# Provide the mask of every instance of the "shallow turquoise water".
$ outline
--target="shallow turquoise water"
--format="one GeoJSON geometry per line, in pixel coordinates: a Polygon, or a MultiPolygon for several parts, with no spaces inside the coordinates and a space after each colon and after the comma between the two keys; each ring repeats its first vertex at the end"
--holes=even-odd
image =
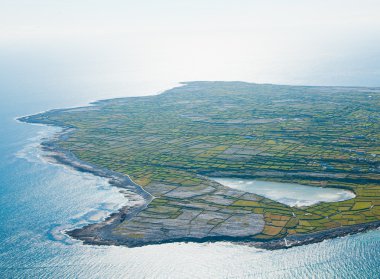
{"type": "MultiPolygon", "coordinates": [[[[56,107],[71,106],[89,100],[88,96],[80,96],[73,90],[66,89],[66,93],[51,95],[40,91],[40,86],[16,87],[3,87],[1,94],[4,101],[0,103],[0,244],[0,278],[378,278],[380,271],[380,230],[327,241],[317,244],[276,251],[265,251],[250,247],[236,245],[229,243],[198,244],[190,243],[180,243],[157,245],[131,249],[123,247],[104,247],[86,246],[65,236],[63,230],[96,220],[120,206],[125,200],[118,190],[110,187],[105,180],[75,172],[43,161],[37,145],[41,138],[55,132],[50,128],[17,123],[13,117],[56,107]]],[[[59,92],[60,88],[54,86],[48,89],[59,92]]],[[[103,98],[99,91],[97,96],[91,98],[103,98]]]]}
{"type": "Polygon", "coordinates": [[[260,195],[290,206],[309,206],[321,202],[331,202],[342,201],[354,198],[356,196],[353,192],[346,190],[334,188],[327,188],[315,187],[297,184],[289,183],[272,182],[268,181],[253,180],[234,178],[210,178],[221,184],[232,188],[260,195]]]}

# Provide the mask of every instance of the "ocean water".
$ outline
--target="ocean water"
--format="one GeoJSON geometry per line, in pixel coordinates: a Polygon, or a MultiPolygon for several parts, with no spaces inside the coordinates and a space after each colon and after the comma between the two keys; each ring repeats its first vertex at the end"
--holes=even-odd
{"type": "Polygon", "coordinates": [[[266,181],[232,178],[210,178],[228,187],[260,195],[290,206],[308,206],[322,202],[332,202],[348,200],[354,198],[355,194],[352,192],[347,190],[335,188],[326,188],[303,185],[291,183],[285,183],[266,181]]]}
{"type": "Polygon", "coordinates": [[[83,174],[45,161],[38,146],[42,138],[50,136],[60,129],[19,123],[14,120],[15,116],[50,108],[54,105],[70,106],[60,99],[53,104],[40,99],[35,101],[34,107],[8,106],[1,102],[1,118],[0,153],[2,159],[0,163],[0,278],[7,278],[249,278],[378,278],[380,271],[380,230],[326,241],[321,243],[292,248],[287,250],[269,251],[225,242],[221,243],[177,243],[136,248],[116,247],[101,247],[85,245],[66,236],[64,230],[101,219],[127,201],[118,190],[108,185],[106,180],[87,174],[83,174]]]}
{"type": "Polygon", "coordinates": [[[90,90],[80,90],[76,87],[67,85],[63,87],[64,82],[47,84],[38,80],[21,84],[12,80],[1,83],[0,125],[0,278],[378,278],[380,273],[380,230],[373,231],[286,250],[270,251],[225,242],[219,243],[176,243],[135,248],[84,245],[64,235],[65,230],[99,220],[128,201],[118,190],[109,186],[106,180],[87,174],[83,174],[45,161],[38,146],[42,138],[48,137],[60,129],[19,123],[14,118],[18,116],[58,107],[68,107],[87,103],[90,99],[154,93],[175,85],[170,83],[141,83],[126,85],[123,89],[131,89],[106,95],[107,85],[99,87],[95,86],[90,90]]]}

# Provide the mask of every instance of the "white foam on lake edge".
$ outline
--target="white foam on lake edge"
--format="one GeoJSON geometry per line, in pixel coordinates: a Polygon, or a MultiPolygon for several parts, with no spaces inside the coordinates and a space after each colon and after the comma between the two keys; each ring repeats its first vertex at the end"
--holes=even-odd
{"type": "Polygon", "coordinates": [[[249,179],[229,178],[224,178],[210,177],[208,178],[230,188],[255,194],[274,200],[292,207],[297,207],[310,206],[322,202],[336,202],[348,200],[353,198],[356,196],[352,191],[340,188],[319,187],[290,183],[275,182],[249,179]]]}

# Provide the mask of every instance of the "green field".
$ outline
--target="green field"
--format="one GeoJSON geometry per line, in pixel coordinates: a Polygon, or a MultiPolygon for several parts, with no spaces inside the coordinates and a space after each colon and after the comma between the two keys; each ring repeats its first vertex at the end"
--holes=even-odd
{"type": "Polygon", "coordinates": [[[247,236],[255,240],[279,239],[289,235],[310,233],[338,227],[380,221],[380,88],[319,87],[264,85],[236,82],[191,82],[156,96],[114,99],[99,102],[94,106],[82,108],[56,110],[32,116],[29,121],[74,128],[67,138],[58,143],[60,147],[70,151],[82,160],[129,176],[155,197],[148,207],[132,218],[124,221],[115,228],[113,233],[121,237],[139,239],[148,238],[155,234],[167,239],[214,236],[247,236]],[[355,192],[356,198],[341,202],[323,203],[303,208],[290,207],[263,197],[229,189],[207,179],[207,176],[254,178],[271,181],[290,182],[313,186],[346,188],[355,192]]]}

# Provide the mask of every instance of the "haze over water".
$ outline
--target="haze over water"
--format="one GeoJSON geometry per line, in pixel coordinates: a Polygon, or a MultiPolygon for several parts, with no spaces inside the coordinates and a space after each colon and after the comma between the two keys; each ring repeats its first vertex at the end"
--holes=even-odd
{"type": "Polygon", "coordinates": [[[380,232],[376,231],[286,250],[268,251],[226,243],[202,244],[175,244],[155,245],[139,248],[85,246],[65,236],[61,230],[92,222],[118,208],[125,200],[121,194],[101,179],[71,171],[44,161],[38,148],[39,141],[53,132],[50,128],[17,123],[14,117],[55,108],[83,105],[92,100],[126,96],[137,96],[154,94],[188,80],[238,80],[259,82],[312,85],[345,85],[380,86],[380,51],[378,47],[380,39],[380,2],[368,0],[360,1],[239,1],[57,1],[37,1],[6,0],[1,3],[0,17],[0,167],[0,277],[5,278],[133,278],[151,277],[204,278],[244,277],[261,278],[303,278],[313,276],[323,278],[375,278],[380,272],[380,232]]]}

